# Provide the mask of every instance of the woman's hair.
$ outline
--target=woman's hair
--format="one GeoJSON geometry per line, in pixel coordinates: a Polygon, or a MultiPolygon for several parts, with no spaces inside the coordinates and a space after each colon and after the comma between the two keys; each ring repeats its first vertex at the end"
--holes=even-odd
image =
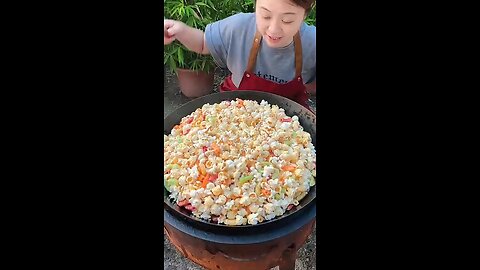
{"type": "Polygon", "coordinates": [[[306,14],[308,14],[313,7],[315,3],[316,0],[289,0],[302,7],[306,10],[306,14]]]}
{"type": "MultiPolygon", "coordinates": [[[[313,7],[316,1],[317,0],[289,0],[291,1],[297,5],[302,7],[306,10],[305,13],[307,15],[313,7]]],[[[255,0],[255,4],[256,2],[256,0],[255,0]]]]}

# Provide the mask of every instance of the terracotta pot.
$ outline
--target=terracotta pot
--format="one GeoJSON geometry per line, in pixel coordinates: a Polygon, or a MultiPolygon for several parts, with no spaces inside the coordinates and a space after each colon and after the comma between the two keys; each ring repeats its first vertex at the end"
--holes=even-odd
{"type": "Polygon", "coordinates": [[[186,69],[177,69],[179,86],[181,91],[185,96],[190,97],[198,97],[203,96],[212,92],[213,92],[214,72],[209,73],[202,71],[194,71],[186,69]]]}

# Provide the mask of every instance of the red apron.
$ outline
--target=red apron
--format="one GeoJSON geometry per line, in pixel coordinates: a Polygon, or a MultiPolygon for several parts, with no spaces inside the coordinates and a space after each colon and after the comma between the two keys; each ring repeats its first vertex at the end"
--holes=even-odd
{"type": "Polygon", "coordinates": [[[262,38],[261,34],[257,32],[251,49],[246,70],[238,88],[234,84],[230,74],[220,86],[220,91],[245,90],[252,90],[268,92],[286,97],[297,102],[310,110],[309,106],[307,105],[308,95],[301,76],[302,66],[302,51],[301,40],[298,32],[294,37],[295,59],[295,66],[296,72],[295,79],[285,84],[279,84],[262,78],[254,74],[253,70],[262,38]]]}

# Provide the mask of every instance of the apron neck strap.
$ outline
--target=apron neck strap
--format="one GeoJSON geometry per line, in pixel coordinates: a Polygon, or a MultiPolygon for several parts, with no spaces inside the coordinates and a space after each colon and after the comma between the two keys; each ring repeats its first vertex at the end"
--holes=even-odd
{"type": "MultiPolygon", "coordinates": [[[[262,38],[261,34],[257,31],[254,38],[253,44],[251,48],[247,65],[247,67],[246,71],[250,73],[252,73],[255,65],[257,56],[260,46],[262,39],[262,38]]],[[[300,36],[299,32],[297,32],[294,37],[293,42],[294,40],[295,56],[295,77],[299,77],[301,76],[303,60],[302,62],[302,48],[300,36]]]]}

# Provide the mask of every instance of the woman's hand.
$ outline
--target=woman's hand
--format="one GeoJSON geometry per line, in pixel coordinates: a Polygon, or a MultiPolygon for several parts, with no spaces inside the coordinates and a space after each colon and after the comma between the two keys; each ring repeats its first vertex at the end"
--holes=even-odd
{"type": "Polygon", "coordinates": [[[204,38],[204,32],[200,30],[191,27],[182,22],[168,19],[164,19],[164,45],[170,44],[175,40],[177,40],[185,46],[188,50],[201,54],[209,54],[208,48],[206,46],[204,38]]]}
{"type": "Polygon", "coordinates": [[[172,43],[175,39],[176,41],[176,35],[182,32],[182,31],[184,27],[184,23],[178,21],[172,20],[164,19],[164,45],[166,45],[172,43]]]}

